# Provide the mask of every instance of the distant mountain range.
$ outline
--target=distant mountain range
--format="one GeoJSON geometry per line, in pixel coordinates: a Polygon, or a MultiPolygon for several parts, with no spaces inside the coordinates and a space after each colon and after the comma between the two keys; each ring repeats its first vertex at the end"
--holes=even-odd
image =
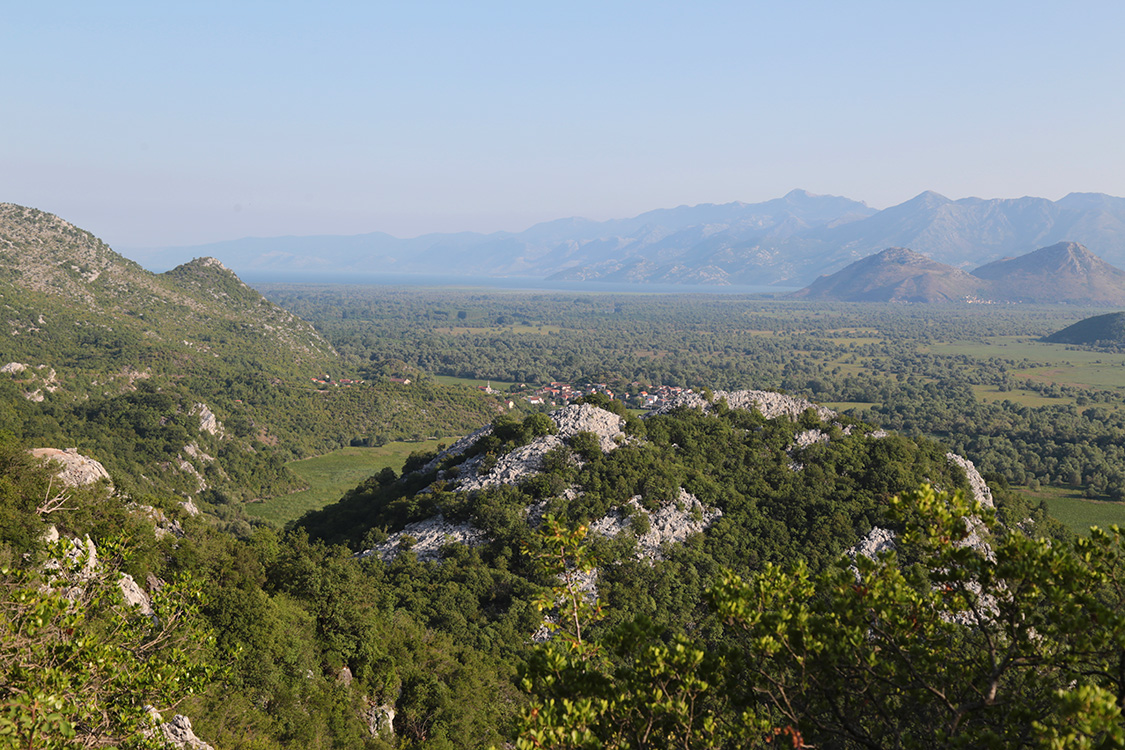
{"type": "Polygon", "coordinates": [[[1061,242],[1015,258],[1007,258],[987,264],[969,273],[949,265],[937,262],[906,248],[891,248],[853,263],[833,274],[824,276],[791,296],[795,298],[842,301],[927,302],[975,301],[1091,305],[1125,305],[1125,272],[1109,264],[1078,243],[1061,242]]]}
{"type": "Polygon", "coordinates": [[[152,270],[164,270],[199,256],[215,256],[240,274],[260,272],[306,278],[313,274],[433,273],[646,283],[800,286],[889,247],[908,247],[936,262],[964,270],[1063,241],[1082,243],[1110,263],[1125,266],[1125,199],[1094,193],[1073,193],[1055,202],[1040,198],[951,200],[930,191],[881,212],[848,198],[813,195],[797,189],[783,197],[761,203],[706,204],[651,211],[632,218],[598,222],[575,217],[538,224],[523,232],[432,234],[404,240],[382,233],[347,236],[249,238],[197,246],[169,248],[124,248],[124,252],[152,270]]]}

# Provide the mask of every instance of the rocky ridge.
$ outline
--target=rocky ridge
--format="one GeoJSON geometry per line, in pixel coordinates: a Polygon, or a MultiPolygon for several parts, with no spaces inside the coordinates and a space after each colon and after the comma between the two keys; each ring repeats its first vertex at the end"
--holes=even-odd
{"type": "Polygon", "coordinates": [[[714,391],[710,400],[697,393],[682,393],[670,399],[668,403],[653,411],[652,414],[663,414],[681,407],[699,408],[708,411],[713,410],[718,402],[725,401],[727,406],[732,409],[757,410],[768,419],[784,416],[794,420],[808,409],[812,408],[820,419],[829,420],[837,416],[834,411],[802,398],[774,392],[757,390],[723,391],[714,391]]]}
{"type": "MultiPolygon", "coordinates": [[[[488,471],[483,471],[484,456],[474,456],[448,469],[438,471],[437,478],[447,489],[470,492],[501,484],[515,485],[543,470],[545,455],[579,433],[588,432],[597,436],[601,450],[607,454],[626,440],[623,418],[593,405],[582,404],[562,407],[549,415],[559,431],[555,434],[543,436],[496,459],[494,466],[488,471]]],[[[681,488],[679,497],[650,512],[640,507],[639,498],[632,499],[628,511],[616,511],[592,524],[591,533],[614,537],[638,524],[642,531],[637,534],[637,559],[656,560],[662,544],[683,542],[690,535],[704,531],[721,516],[721,511],[706,506],[681,488]]],[[[453,543],[476,545],[487,543],[487,536],[468,522],[454,523],[439,515],[409,524],[400,531],[390,534],[384,542],[357,554],[361,558],[376,556],[385,561],[391,560],[404,549],[411,549],[420,560],[439,561],[443,546],[453,543]]],[[[662,414],[681,407],[713,410],[721,400],[734,409],[757,410],[769,419],[784,417],[794,420],[812,408],[820,419],[832,420],[837,413],[802,398],[766,391],[714,391],[711,401],[696,393],[682,394],[651,414],[662,414]]],[[[422,468],[423,473],[434,471],[469,452],[477,441],[491,434],[492,426],[486,426],[457,441],[422,468]]],[[[814,430],[801,433],[794,451],[830,439],[827,434],[814,430]]],[[[541,510],[529,506],[528,517],[534,522],[541,510]]]]}

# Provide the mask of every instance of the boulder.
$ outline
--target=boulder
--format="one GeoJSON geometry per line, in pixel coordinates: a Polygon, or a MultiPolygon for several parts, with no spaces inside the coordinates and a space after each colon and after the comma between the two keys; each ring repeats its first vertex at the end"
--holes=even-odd
{"type": "Polygon", "coordinates": [[[103,479],[109,481],[110,476],[102,464],[95,460],[78,454],[76,449],[61,450],[53,448],[40,448],[29,451],[31,455],[44,461],[54,462],[60,465],[57,476],[67,486],[76,487],[93,484],[103,479]]]}

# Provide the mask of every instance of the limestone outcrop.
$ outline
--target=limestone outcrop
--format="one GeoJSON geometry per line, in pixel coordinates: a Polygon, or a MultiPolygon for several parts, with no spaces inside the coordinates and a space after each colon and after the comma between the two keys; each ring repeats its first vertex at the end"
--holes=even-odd
{"type": "Polygon", "coordinates": [[[74,448],[63,450],[52,448],[39,448],[30,450],[31,455],[44,461],[52,461],[58,463],[61,467],[56,475],[67,487],[78,487],[95,483],[101,480],[110,480],[110,475],[101,463],[78,453],[74,448]]]}
{"type": "Polygon", "coordinates": [[[683,406],[712,411],[719,401],[725,400],[728,407],[733,409],[756,410],[769,419],[785,416],[795,420],[808,409],[812,408],[823,421],[836,417],[836,412],[802,398],[769,391],[752,390],[724,391],[714,391],[710,402],[699,393],[682,393],[675,397],[667,404],[651,413],[662,414],[683,406]]]}

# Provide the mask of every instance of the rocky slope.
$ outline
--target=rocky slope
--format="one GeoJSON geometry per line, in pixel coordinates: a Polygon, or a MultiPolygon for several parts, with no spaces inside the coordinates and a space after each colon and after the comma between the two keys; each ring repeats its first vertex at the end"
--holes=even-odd
{"type": "MultiPolygon", "coordinates": [[[[569,405],[549,414],[558,432],[538,438],[498,457],[488,469],[483,454],[461,460],[478,442],[492,433],[492,427],[484,427],[452,445],[419,470],[420,475],[432,474],[438,483],[422,491],[429,492],[436,486],[447,492],[474,492],[499,485],[517,486],[543,471],[547,453],[564,446],[579,433],[593,434],[602,453],[606,455],[633,438],[626,438],[621,417],[594,405],[569,405]],[[439,468],[454,463],[450,469],[439,468]]],[[[710,507],[680,486],[677,497],[662,501],[656,508],[646,508],[641,495],[634,496],[625,505],[590,523],[591,533],[611,539],[630,529],[636,538],[635,559],[651,561],[659,559],[663,545],[682,543],[693,534],[703,533],[724,514],[719,508],[710,507]]],[[[358,558],[376,557],[389,562],[407,548],[421,561],[439,561],[447,544],[456,543],[472,547],[489,543],[489,536],[470,521],[448,521],[440,511],[430,517],[407,524],[380,543],[357,554],[358,558]]],[[[831,424],[837,416],[834,411],[797,397],[765,391],[716,391],[709,400],[698,394],[687,393],[650,415],[668,414],[685,407],[711,413],[720,408],[757,412],[767,419],[795,420],[808,412],[831,424]]],[[[800,472],[804,467],[800,460],[806,448],[833,440],[829,432],[814,429],[798,432],[789,450],[791,471],[800,472]]],[[[976,499],[988,508],[993,506],[990,491],[970,460],[950,453],[946,460],[964,472],[976,499]]],[[[543,512],[544,502],[523,508],[525,515],[533,526],[543,512]]],[[[563,497],[576,498],[579,489],[571,486],[563,491],[563,497]]],[[[845,436],[853,435],[853,427],[845,424],[839,434],[845,436]]],[[[874,439],[887,435],[884,431],[869,432],[874,439]]]]}

